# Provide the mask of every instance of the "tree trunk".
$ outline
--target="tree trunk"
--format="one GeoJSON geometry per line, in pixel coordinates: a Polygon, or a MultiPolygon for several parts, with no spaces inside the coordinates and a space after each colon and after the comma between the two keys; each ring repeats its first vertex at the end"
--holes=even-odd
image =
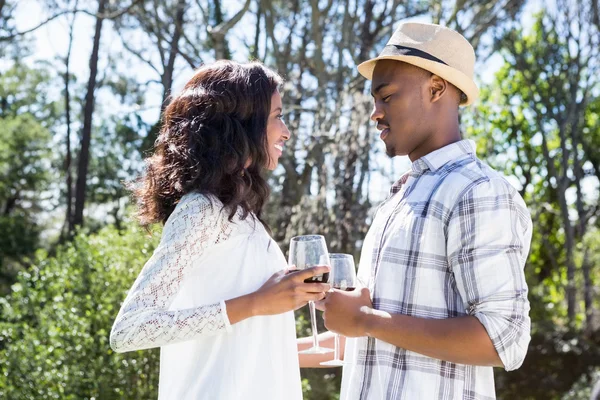
{"type": "Polygon", "coordinates": [[[175,61],[179,51],[179,41],[182,34],[184,19],[184,13],[186,4],[186,0],[179,0],[177,4],[175,23],[175,28],[172,40],[168,59],[163,71],[162,79],[163,89],[163,96],[161,106],[161,116],[168,103],[168,101],[172,88],[174,67],[175,61]]]}
{"type": "MultiPolygon", "coordinates": [[[[83,224],[83,214],[86,196],[87,173],[88,171],[92,124],[92,119],[95,102],[95,94],[100,40],[103,18],[97,17],[96,22],[93,47],[90,59],[90,76],[88,81],[84,113],[84,121],[81,139],[81,146],[79,155],[78,172],[75,194],[75,209],[74,213],[73,224],[77,226],[83,224]]],[[[107,0],[99,0],[98,14],[103,14],[106,6],[107,0]]]]}
{"type": "Polygon", "coordinates": [[[582,268],[584,283],[584,294],[585,316],[585,329],[588,334],[591,334],[595,326],[594,316],[593,301],[593,296],[594,288],[591,277],[591,266],[589,260],[589,252],[586,248],[583,259],[582,268]]]}
{"type": "Polygon", "coordinates": [[[17,204],[17,202],[19,199],[20,194],[17,190],[13,195],[8,198],[4,206],[3,215],[6,217],[10,215],[10,214],[17,204]]]}
{"type": "Polygon", "coordinates": [[[573,249],[574,245],[573,234],[573,228],[568,217],[568,209],[566,205],[566,200],[562,194],[560,202],[561,206],[561,210],[563,214],[563,222],[565,230],[566,261],[567,267],[567,287],[566,291],[567,295],[567,312],[569,324],[572,328],[575,322],[576,306],[576,296],[577,290],[575,280],[575,263],[573,257],[573,249]]]}
{"type": "Polygon", "coordinates": [[[600,7],[598,3],[598,0],[591,0],[592,16],[592,20],[599,30],[600,30],[600,7]]]}
{"type": "Polygon", "coordinates": [[[255,33],[254,46],[252,50],[251,57],[251,59],[258,60],[259,58],[259,45],[260,33],[260,29],[262,10],[262,1],[258,0],[258,9],[256,15],[257,17],[255,33]]]}
{"type": "Polygon", "coordinates": [[[66,56],[65,57],[65,72],[64,76],[65,88],[65,112],[67,132],[66,137],[66,149],[65,166],[64,164],[66,179],[66,213],[64,225],[66,229],[65,233],[63,229],[63,237],[71,237],[74,228],[73,223],[72,200],[73,202],[73,183],[71,166],[72,162],[71,137],[71,119],[70,96],[70,58],[72,49],[75,14],[74,14],[70,25],[69,36],[69,44],[66,56]]]}
{"type": "MultiPolygon", "coordinates": [[[[209,32],[213,43],[213,47],[215,52],[215,59],[229,59],[229,50],[225,41],[225,32],[217,32],[216,29],[210,29],[209,32]]],[[[215,8],[214,11],[215,27],[223,24],[223,16],[221,8],[221,0],[215,0],[213,3],[215,8]]]]}
{"type": "Polygon", "coordinates": [[[208,32],[212,40],[216,59],[231,59],[231,54],[225,37],[228,31],[232,29],[240,20],[250,7],[251,0],[246,0],[243,6],[232,18],[227,21],[224,20],[220,0],[216,0],[213,2],[215,9],[214,15],[215,25],[208,28],[208,32]]]}

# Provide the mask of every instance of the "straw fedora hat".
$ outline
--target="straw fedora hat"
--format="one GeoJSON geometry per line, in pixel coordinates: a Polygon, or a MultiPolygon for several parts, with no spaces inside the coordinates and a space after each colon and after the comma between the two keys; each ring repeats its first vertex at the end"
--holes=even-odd
{"type": "Polygon", "coordinates": [[[364,62],[358,66],[359,73],[371,81],[373,73],[377,61],[387,59],[400,61],[411,64],[431,72],[439,76],[454,85],[466,95],[466,99],[460,105],[470,105],[479,97],[479,90],[473,79],[475,56],[473,48],[467,40],[459,33],[451,29],[439,25],[413,22],[404,22],[398,27],[379,56],[364,62]]]}

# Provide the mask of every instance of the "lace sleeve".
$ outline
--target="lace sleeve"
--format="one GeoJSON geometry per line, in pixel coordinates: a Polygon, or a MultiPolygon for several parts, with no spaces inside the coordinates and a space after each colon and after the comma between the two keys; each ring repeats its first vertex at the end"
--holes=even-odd
{"type": "Polygon", "coordinates": [[[169,311],[169,307],[177,294],[187,272],[198,257],[210,246],[227,240],[232,234],[232,225],[221,211],[221,204],[204,196],[195,194],[183,199],[165,225],[160,243],[152,256],[145,265],[128,294],[115,321],[110,336],[110,346],[118,352],[146,349],[187,340],[200,336],[224,333],[231,330],[225,307],[224,301],[189,309],[169,311]]]}

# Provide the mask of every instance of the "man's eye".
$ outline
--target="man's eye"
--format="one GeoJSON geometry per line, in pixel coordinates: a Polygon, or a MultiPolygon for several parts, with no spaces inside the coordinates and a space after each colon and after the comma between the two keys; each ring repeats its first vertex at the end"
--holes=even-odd
{"type": "Polygon", "coordinates": [[[391,97],[391,95],[389,95],[384,97],[383,96],[382,101],[385,103],[387,103],[391,97]]]}

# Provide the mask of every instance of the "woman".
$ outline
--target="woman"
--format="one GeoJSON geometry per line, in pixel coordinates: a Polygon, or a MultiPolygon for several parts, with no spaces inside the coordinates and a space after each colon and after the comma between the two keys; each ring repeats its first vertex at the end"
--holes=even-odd
{"type": "Polygon", "coordinates": [[[199,69],[178,96],[174,97],[164,113],[163,126],[155,145],[154,154],[147,161],[146,172],[134,189],[142,224],[164,223],[160,244],[142,270],[124,302],[111,332],[111,347],[118,352],[161,347],[159,399],[302,399],[293,311],[311,300],[322,300],[330,285],[304,283],[304,279],[327,271],[327,267],[318,267],[286,275],[284,256],[269,234],[261,212],[270,190],[262,174],[264,169],[275,169],[290,134],[281,118],[282,104],[278,88],[282,82],[279,76],[258,63],[240,64],[229,61],[220,61],[199,69]]]}

